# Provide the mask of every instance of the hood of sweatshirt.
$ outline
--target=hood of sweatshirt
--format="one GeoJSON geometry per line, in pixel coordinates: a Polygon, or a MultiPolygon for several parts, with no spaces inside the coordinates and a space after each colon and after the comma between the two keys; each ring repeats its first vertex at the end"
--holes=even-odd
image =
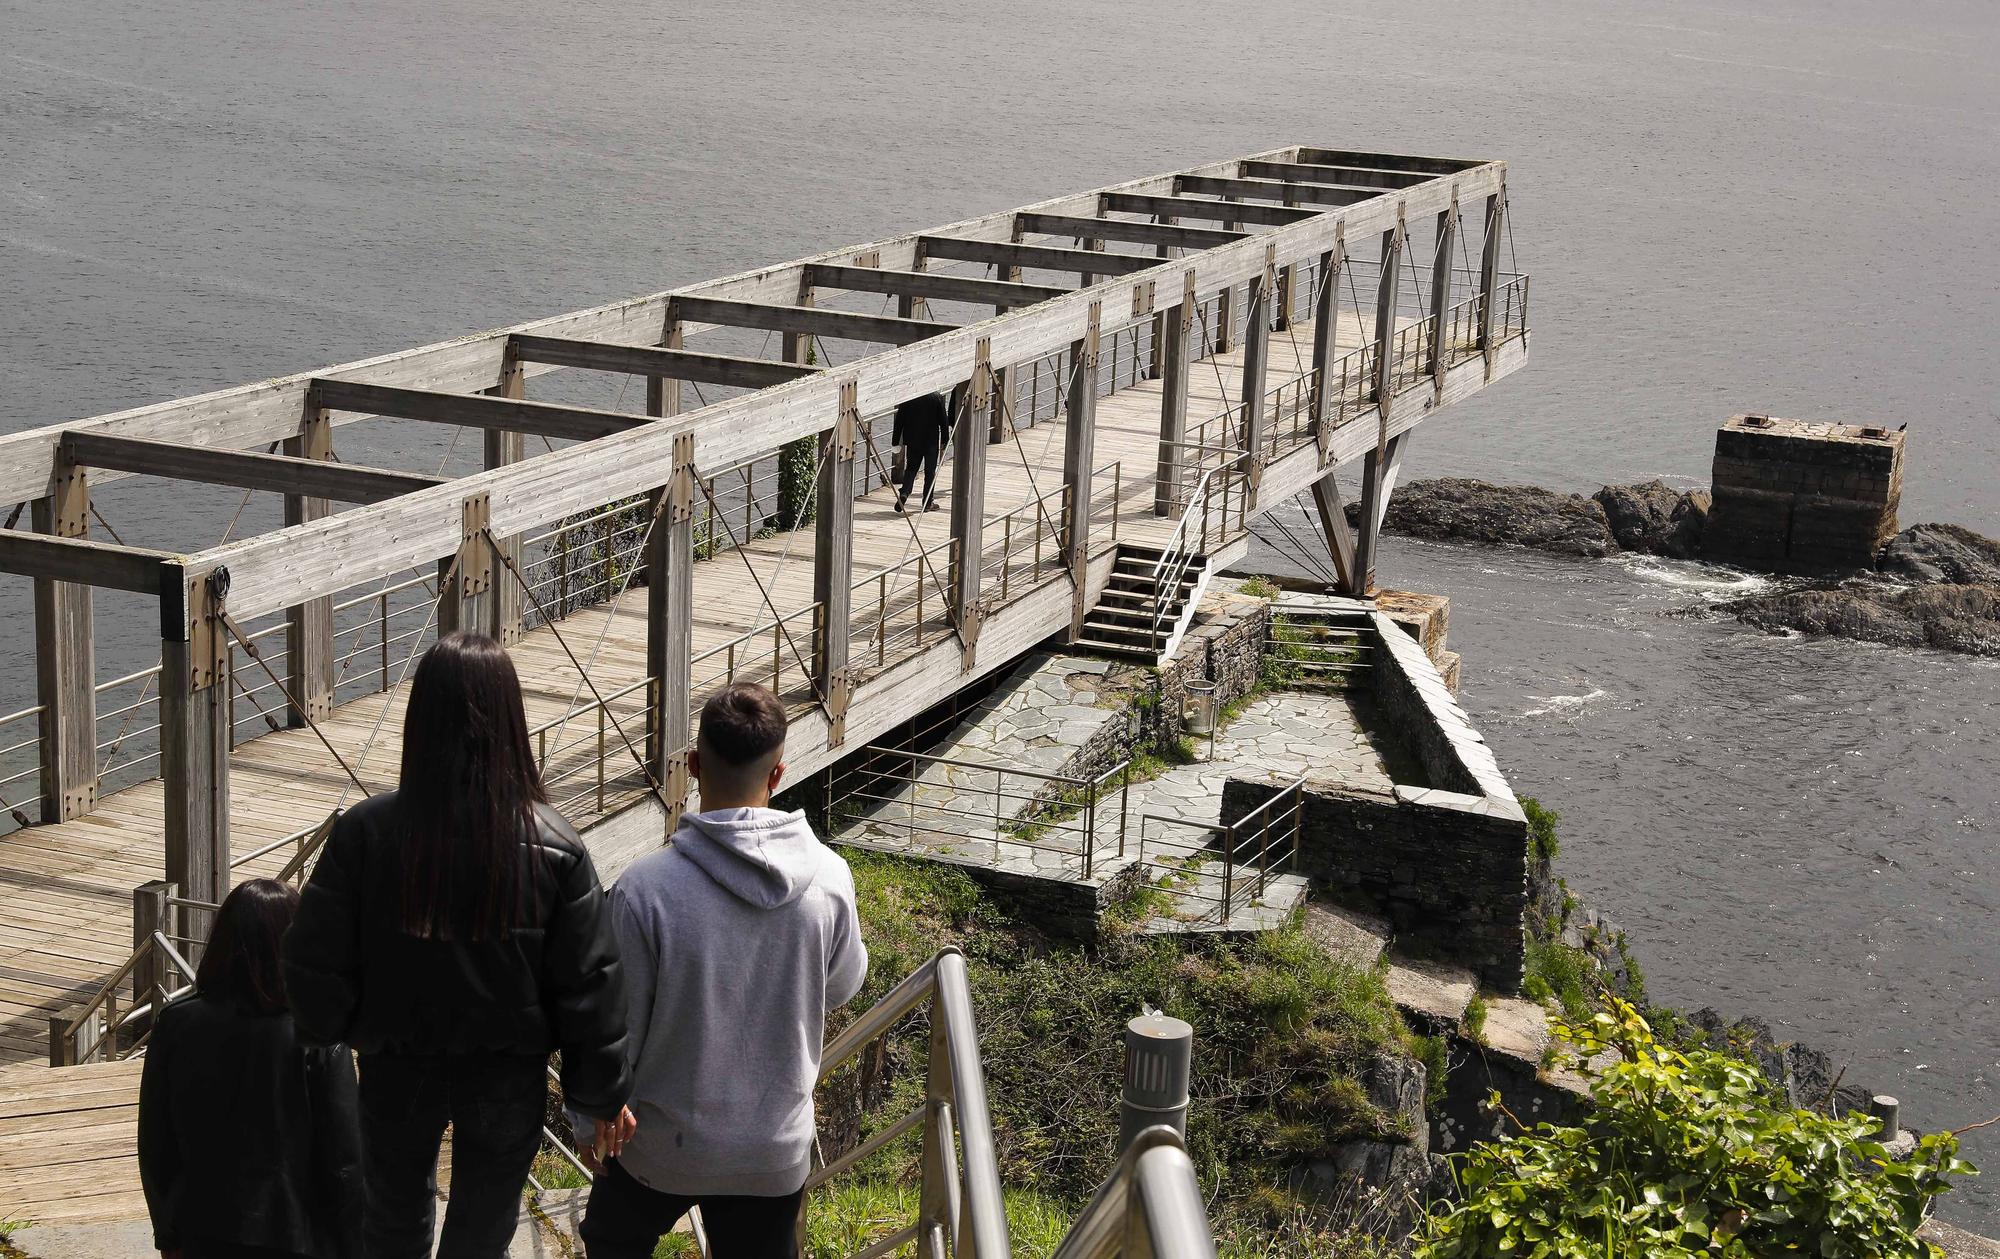
{"type": "Polygon", "coordinates": [[[812,884],[821,864],[822,846],[800,811],[787,812],[766,808],[734,808],[686,815],[672,843],[714,882],[743,901],[759,908],[776,908],[798,899],[812,884]]]}

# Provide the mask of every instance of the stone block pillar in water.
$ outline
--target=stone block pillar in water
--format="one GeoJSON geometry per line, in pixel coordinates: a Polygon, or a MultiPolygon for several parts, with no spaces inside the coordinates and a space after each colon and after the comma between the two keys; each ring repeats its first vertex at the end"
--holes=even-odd
{"type": "Polygon", "coordinates": [[[1905,433],[1874,427],[1812,422],[1755,415],[1737,415],[1718,430],[1713,468],[1713,510],[1704,534],[1703,549],[1706,557],[1755,569],[1804,573],[1832,573],[1872,568],[1877,553],[1896,533],[1905,433]]]}

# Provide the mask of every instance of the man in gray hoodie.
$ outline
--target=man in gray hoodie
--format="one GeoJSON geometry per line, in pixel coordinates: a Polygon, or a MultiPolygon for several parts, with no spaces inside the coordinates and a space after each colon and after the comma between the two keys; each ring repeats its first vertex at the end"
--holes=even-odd
{"type": "Polygon", "coordinates": [[[736,684],[706,702],[689,768],[699,785],[702,811],[684,817],[668,848],[636,861],[617,881],[609,895],[628,997],[634,1086],[628,1115],[614,1125],[598,1121],[590,1146],[613,1154],[598,1172],[580,1232],[589,1259],[646,1259],[689,1208],[699,1204],[714,1259],[790,1259],[815,1126],[813,1099],[827,1013],[856,996],[868,971],[849,867],[815,837],[802,814],[768,807],[782,775],[786,714],[775,694],[761,686],[736,684]]]}

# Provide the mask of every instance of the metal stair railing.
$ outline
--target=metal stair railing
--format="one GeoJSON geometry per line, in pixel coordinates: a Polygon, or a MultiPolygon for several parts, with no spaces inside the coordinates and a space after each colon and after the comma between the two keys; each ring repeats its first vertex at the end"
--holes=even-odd
{"type": "Polygon", "coordinates": [[[1139,1134],[1056,1249],[1050,1259],[1214,1259],[1216,1252],[1200,1186],[1181,1137],[1170,1127],[1161,1124],[1139,1134]]]}
{"type": "MultiPolygon", "coordinates": [[[[164,932],[156,929],[136,947],[129,957],[73,1016],[56,1015],[49,1018],[49,1066],[62,1067],[121,1060],[143,1054],[152,1030],[150,1023],[127,1044],[120,1046],[120,1034],[140,1026],[169,1001],[187,991],[195,983],[195,970],[164,932]],[[128,979],[149,972],[155,976],[148,991],[121,1010],[119,994],[128,979]],[[181,982],[174,984],[168,976],[177,971],[181,982]]],[[[214,909],[202,903],[169,898],[173,905],[185,908],[214,909]]]]}
{"type": "Polygon", "coordinates": [[[1242,476],[1241,462],[1248,456],[1239,453],[1235,458],[1205,469],[1183,508],[1175,529],[1152,566],[1149,633],[1157,640],[1161,624],[1173,602],[1170,591],[1176,594],[1189,566],[1210,542],[1210,500],[1218,483],[1223,485],[1223,507],[1220,533],[1226,541],[1228,508],[1227,478],[1242,476]],[[1193,534],[1197,513],[1200,517],[1199,538],[1193,534]]]}

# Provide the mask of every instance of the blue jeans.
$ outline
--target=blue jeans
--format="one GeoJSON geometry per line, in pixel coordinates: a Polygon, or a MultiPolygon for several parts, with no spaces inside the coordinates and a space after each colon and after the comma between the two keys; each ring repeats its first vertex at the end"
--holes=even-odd
{"type": "Polygon", "coordinates": [[[436,1259],[503,1259],[522,1211],[522,1191],[540,1143],[546,1093],[546,1058],[499,1055],[409,1056],[367,1053],[359,1057],[361,1130],[365,1181],[369,1200],[364,1229],[368,1259],[429,1259],[435,1227],[438,1157],[447,1122],[452,1130],[451,1186],[436,1259]]]}

